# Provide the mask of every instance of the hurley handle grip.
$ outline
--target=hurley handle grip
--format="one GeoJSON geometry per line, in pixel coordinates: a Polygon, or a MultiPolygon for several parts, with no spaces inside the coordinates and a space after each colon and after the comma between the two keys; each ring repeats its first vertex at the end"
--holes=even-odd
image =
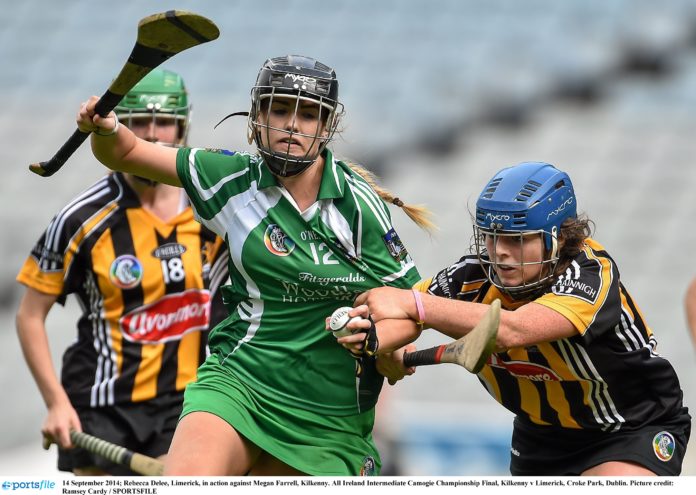
{"type": "MultiPolygon", "coordinates": [[[[50,160],[42,162],[31,164],[29,168],[32,172],[45,177],[51,176],[61,168],[72,155],[82,144],[91,133],[76,129],[50,160]]],[[[101,98],[95,107],[96,113],[105,118],[120,101],[122,97],[107,90],[101,98]]]]}

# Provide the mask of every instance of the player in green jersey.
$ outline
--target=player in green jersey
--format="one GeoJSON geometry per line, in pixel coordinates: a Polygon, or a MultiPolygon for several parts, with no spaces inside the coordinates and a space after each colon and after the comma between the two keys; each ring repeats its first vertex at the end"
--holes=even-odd
{"type": "MultiPolygon", "coordinates": [[[[251,107],[248,117],[249,134],[257,146],[258,154],[200,149],[165,149],[140,140],[123,127],[110,135],[116,124],[113,113],[104,118],[94,114],[95,96],[81,106],[77,125],[84,131],[100,131],[91,138],[94,155],[107,166],[185,188],[200,221],[228,242],[231,284],[222,290],[231,315],[213,330],[210,337],[211,357],[200,367],[197,382],[187,387],[184,408],[165,467],[166,474],[207,475],[351,475],[379,473],[380,460],[372,439],[374,408],[384,377],[377,371],[383,358],[363,357],[357,362],[324,329],[324,318],[338,307],[351,303],[358,293],[380,286],[410,287],[420,279],[415,266],[391,224],[390,214],[383,197],[406,209],[401,200],[371,186],[368,172],[338,160],[327,147],[337,128],[344,109],[338,99],[338,83],[334,70],[308,57],[294,55],[266,60],[251,93],[251,107]]],[[[423,226],[429,225],[423,211],[410,207],[406,212],[423,226]]]]}
{"type": "MultiPolygon", "coordinates": [[[[374,320],[393,317],[392,322],[416,319],[454,339],[467,335],[495,299],[502,302],[496,349],[477,376],[496,401],[515,414],[511,448],[510,468],[512,475],[607,476],[679,475],[691,430],[691,418],[684,404],[679,379],[671,363],[657,352],[657,340],[637,304],[623,284],[617,264],[600,243],[590,237],[590,220],[576,211],[576,198],[569,176],[548,163],[526,162],[500,170],[487,184],[478,198],[474,222],[474,252],[418,284],[415,291],[379,287],[357,297],[354,312],[365,315],[368,306],[374,320]]],[[[379,342],[386,346],[395,346],[394,337],[408,341],[416,337],[412,325],[377,332],[379,342]]],[[[358,334],[340,338],[347,345],[362,346],[358,334]]],[[[367,322],[348,323],[363,328],[367,322]]]]}

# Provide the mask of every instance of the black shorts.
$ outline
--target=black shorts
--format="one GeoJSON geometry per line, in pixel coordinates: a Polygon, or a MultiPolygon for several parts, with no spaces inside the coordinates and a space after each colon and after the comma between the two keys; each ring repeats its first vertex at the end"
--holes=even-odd
{"type": "Polygon", "coordinates": [[[680,474],[685,453],[690,434],[691,420],[687,409],[683,408],[682,412],[675,418],[670,418],[661,424],[652,424],[630,431],[620,430],[614,433],[539,426],[515,418],[512,440],[510,471],[513,476],[578,476],[591,467],[610,461],[628,461],[641,465],[658,475],[669,476],[676,476],[680,474]]]}
{"type": "MultiPolygon", "coordinates": [[[[84,432],[112,443],[151,457],[158,457],[167,453],[182,409],[183,394],[172,394],[146,401],[109,407],[76,409],[84,432]]],[[[59,449],[58,469],[62,471],[72,471],[77,468],[97,467],[110,474],[115,475],[133,476],[138,475],[126,467],[115,464],[99,456],[80,448],[68,449],[70,450],[59,449]]]]}

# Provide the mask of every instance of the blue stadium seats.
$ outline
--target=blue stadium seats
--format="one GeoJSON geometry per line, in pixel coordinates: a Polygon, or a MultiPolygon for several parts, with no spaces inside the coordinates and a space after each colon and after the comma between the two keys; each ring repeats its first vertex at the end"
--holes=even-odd
{"type": "MultiPolygon", "coordinates": [[[[394,212],[401,235],[425,276],[460,256],[468,245],[470,226],[465,208],[491,173],[502,166],[527,159],[552,161],[571,172],[583,209],[598,221],[598,237],[620,261],[621,271],[668,354],[680,364],[694,362],[682,319],[681,292],[696,271],[674,251],[696,245],[693,159],[696,155],[696,53],[696,4],[689,0],[431,0],[416,2],[401,0],[283,0],[256,1],[178,0],[176,8],[198,12],[213,19],[221,28],[221,39],[178,55],[165,64],[185,76],[194,106],[192,144],[247,149],[243,119],[227,122],[213,133],[212,126],[226,113],[248,109],[250,88],[264,59],[286,53],[304,53],[335,67],[347,113],[336,150],[376,168],[386,184],[407,202],[427,203],[435,213],[442,232],[431,240],[394,212]]],[[[3,229],[14,233],[0,239],[4,262],[0,270],[0,301],[13,301],[19,291],[12,278],[52,213],[104,171],[94,160],[85,144],[60,173],[47,180],[29,174],[28,163],[48,159],[72,132],[78,103],[91,94],[101,94],[131,51],[138,18],[173,7],[172,2],[127,0],[97,4],[91,0],[16,0],[7,2],[0,17],[0,123],[4,175],[1,187],[3,229]]],[[[34,440],[44,410],[38,399],[14,409],[0,438],[0,448],[34,440]]],[[[424,370],[395,389],[391,399],[395,405],[441,399],[442,389],[436,373],[424,370]]],[[[399,444],[410,455],[430,451],[423,464],[448,456],[451,448],[467,448],[466,431],[425,445],[430,431],[422,423],[417,435],[399,444]]],[[[15,360],[0,360],[0,390],[16,387],[16,370],[25,367],[17,350],[15,360]]],[[[472,377],[463,376],[455,400],[489,404],[472,377]]],[[[499,459],[502,439],[493,437],[486,447],[491,459],[499,459]]],[[[684,365],[681,374],[687,394],[696,392],[696,383],[684,365]]],[[[11,328],[13,306],[0,307],[0,322],[11,328]]],[[[13,331],[0,336],[0,349],[16,343],[13,331]]],[[[455,465],[447,465],[447,471],[428,474],[457,474],[455,465]]],[[[28,372],[21,386],[33,391],[28,372]]],[[[404,423],[419,416],[405,414],[404,423]]],[[[60,330],[71,338],[71,327],[60,330]]]]}

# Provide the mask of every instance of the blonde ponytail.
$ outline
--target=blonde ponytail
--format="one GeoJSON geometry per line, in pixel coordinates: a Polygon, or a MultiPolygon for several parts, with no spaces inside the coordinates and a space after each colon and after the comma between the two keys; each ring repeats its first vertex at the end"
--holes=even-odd
{"type": "Polygon", "coordinates": [[[408,217],[422,229],[429,233],[431,233],[437,229],[436,225],[431,220],[432,214],[424,205],[410,205],[406,204],[399,198],[395,196],[389,191],[378,185],[376,176],[372,172],[361,166],[350,162],[346,162],[353,171],[365,180],[384,201],[392,204],[402,209],[408,217]]]}

